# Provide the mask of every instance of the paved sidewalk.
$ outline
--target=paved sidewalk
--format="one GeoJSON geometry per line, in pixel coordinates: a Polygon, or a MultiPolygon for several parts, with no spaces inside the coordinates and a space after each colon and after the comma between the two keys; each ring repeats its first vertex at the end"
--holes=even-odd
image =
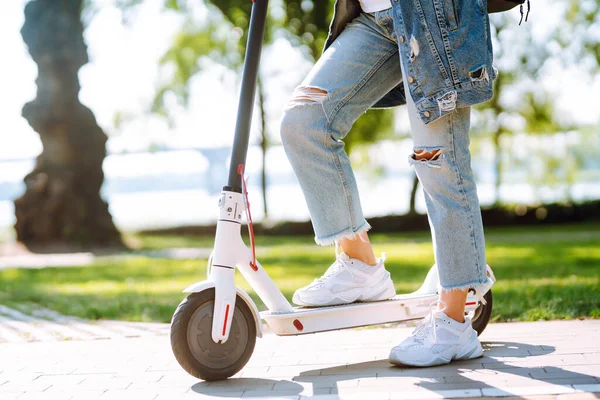
{"type": "Polygon", "coordinates": [[[486,351],[483,358],[455,363],[447,366],[421,369],[392,367],[386,360],[390,347],[410,332],[411,328],[347,330],[294,337],[278,337],[270,334],[258,340],[255,352],[248,365],[235,377],[226,381],[209,383],[199,381],[185,373],[173,358],[167,334],[133,338],[52,342],[12,343],[0,344],[0,400],[19,399],[138,399],[142,400],[268,398],[331,400],[336,399],[409,399],[493,397],[510,396],[517,398],[588,400],[600,397],[589,392],[600,392],[600,320],[502,324],[491,324],[481,337],[486,351]]]}
{"type": "Polygon", "coordinates": [[[36,304],[22,304],[23,308],[18,310],[0,304],[0,343],[54,341],[107,339],[140,337],[162,335],[168,335],[170,328],[168,324],[152,323],[137,323],[121,321],[91,321],[71,316],[62,315],[54,311],[40,307],[36,304]]]}

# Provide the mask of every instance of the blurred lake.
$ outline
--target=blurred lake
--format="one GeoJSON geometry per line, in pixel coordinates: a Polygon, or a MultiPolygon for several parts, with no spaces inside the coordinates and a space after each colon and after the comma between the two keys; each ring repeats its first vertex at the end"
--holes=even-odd
{"type": "MultiPolygon", "coordinates": [[[[227,184],[230,148],[217,148],[168,150],[140,153],[110,154],[104,161],[105,182],[101,194],[108,202],[115,222],[120,229],[129,231],[133,230],[212,223],[218,215],[217,200],[222,187],[227,184]]],[[[409,208],[409,199],[413,173],[406,160],[412,145],[410,140],[380,143],[370,148],[371,164],[377,163],[374,168],[355,168],[364,212],[367,217],[406,213],[409,208]]],[[[302,193],[281,146],[272,146],[267,153],[267,171],[269,219],[276,221],[302,221],[310,219],[302,193]]],[[[500,199],[506,203],[530,204],[563,200],[566,189],[575,202],[600,198],[600,185],[598,181],[578,181],[569,186],[540,187],[528,182],[523,170],[516,167],[505,171],[500,192],[500,199]]],[[[0,229],[6,229],[15,223],[13,200],[25,192],[23,177],[33,169],[34,159],[0,160],[0,229]]],[[[475,172],[482,206],[491,205],[494,200],[494,178],[493,159],[486,151],[478,151],[473,158],[473,168],[475,172]]],[[[254,220],[259,221],[264,218],[260,185],[261,156],[259,147],[251,147],[247,158],[247,170],[250,201],[254,220]]],[[[419,192],[417,199],[417,211],[425,212],[423,195],[419,192]]],[[[590,168],[598,171],[597,165],[584,166],[583,171],[590,168]]]]}

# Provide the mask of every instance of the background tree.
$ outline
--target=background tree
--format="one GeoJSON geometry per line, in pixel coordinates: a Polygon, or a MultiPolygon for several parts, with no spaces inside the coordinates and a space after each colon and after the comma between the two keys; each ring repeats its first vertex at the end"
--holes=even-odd
{"type": "MultiPolygon", "coordinates": [[[[222,9],[223,4],[219,2],[219,7],[212,4],[205,5],[209,8],[208,21],[196,21],[189,11],[185,3],[179,3],[175,1],[164,4],[170,9],[187,16],[181,30],[175,37],[172,45],[167,51],[160,61],[160,65],[173,67],[176,72],[170,80],[162,84],[158,91],[152,110],[169,117],[169,110],[165,105],[165,97],[173,93],[186,107],[189,103],[189,84],[191,79],[216,63],[240,75],[243,66],[245,47],[247,30],[237,29],[235,23],[241,24],[247,28],[251,9],[251,3],[222,9]]],[[[261,137],[259,143],[262,151],[261,182],[264,216],[268,218],[266,155],[269,139],[267,129],[268,113],[266,109],[267,96],[263,85],[264,77],[259,69],[259,78],[257,84],[257,96],[258,110],[260,117],[260,124],[258,128],[261,137]]],[[[272,25],[269,20],[265,34],[265,45],[270,44],[272,25]]]]}
{"type": "Polygon", "coordinates": [[[44,151],[37,157],[34,169],[24,179],[26,190],[24,194],[14,201],[16,220],[15,228],[18,240],[32,247],[62,244],[88,247],[97,246],[122,246],[121,237],[113,222],[106,203],[100,198],[100,189],[104,178],[102,164],[106,154],[105,145],[107,138],[96,122],[93,113],[79,102],[78,95],[79,91],[78,70],[88,62],[87,49],[83,39],[83,26],[81,20],[82,0],[61,0],[55,1],[35,0],[28,3],[25,8],[25,21],[21,34],[38,69],[37,98],[23,107],[22,115],[40,136],[44,151]]]}
{"type": "Polygon", "coordinates": [[[534,35],[534,26],[533,21],[519,25],[513,15],[507,13],[492,17],[492,34],[494,38],[494,57],[499,73],[494,83],[494,96],[491,100],[476,107],[478,124],[474,126],[473,132],[477,135],[491,138],[494,150],[494,205],[498,206],[501,202],[500,190],[504,180],[505,173],[513,162],[524,168],[526,163],[545,160],[546,166],[542,177],[535,180],[535,186],[553,182],[557,176],[549,171],[557,172],[557,165],[552,154],[536,151],[524,160],[514,156],[524,144],[515,144],[516,148],[511,148],[512,137],[517,133],[540,137],[564,132],[575,128],[571,122],[561,119],[555,104],[556,97],[551,94],[539,82],[549,64],[558,59],[566,60],[571,59],[564,48],[558,47],[558,37],[556,33],[543,37],[534,35]]]}

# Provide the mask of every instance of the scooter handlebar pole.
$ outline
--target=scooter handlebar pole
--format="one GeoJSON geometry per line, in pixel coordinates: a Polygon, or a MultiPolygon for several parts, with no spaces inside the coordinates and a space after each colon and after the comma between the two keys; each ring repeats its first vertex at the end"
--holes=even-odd
{"type": "Polygon", "coordinates": [[[241,181],[241,177],[238,171],[238,165],[245,165],[248,148],[250,128],[253,111],[254,102],[258,73],[268,7],[268,0],[253,0],[246,51],[238,109],[234,141],[231,157],[228,184],[224,189],[241,193],[242,189],[241,181]]]}

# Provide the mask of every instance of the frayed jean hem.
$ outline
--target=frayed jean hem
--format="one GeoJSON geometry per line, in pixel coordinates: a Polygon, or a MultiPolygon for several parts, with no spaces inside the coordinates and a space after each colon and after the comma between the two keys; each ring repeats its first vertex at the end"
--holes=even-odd
{"type": "Polygon", "coordinates": [[[348,228],[342,231],[328,236],[320,237],[315,236],[315,241],[317,245],[324,246],[334,245],[338,242],[343,239],[352,239],[356,238],[360,234],[368,231],[371,229],[371,225],[365,221],[360,227],[355,230],[348,228]]]}
{"type": "Polygon", "coordinates": [[[490,289],[493,285],[495,281],[494,275],[490,276],[488,276],[483,282],[478,280],[470,281],[466,283],[462,284],[448,286],[444,286],[438,285],[438,293],[449,292],[463,290],[474,289],[476,293],[477,297],[482,298],[490,289]]]}

